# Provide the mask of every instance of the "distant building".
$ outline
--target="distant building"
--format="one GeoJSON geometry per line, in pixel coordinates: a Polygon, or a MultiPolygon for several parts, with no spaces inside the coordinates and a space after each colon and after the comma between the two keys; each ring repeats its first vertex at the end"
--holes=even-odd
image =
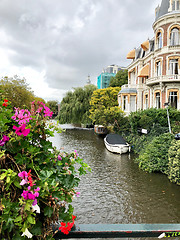
{"type": "Polygon", "coordinates": [[[112,76],[113,78],[117,73],[117,72],[121,70],[125,70],[126,69],[125,67],[121,67],[117,65],[112,64],[114,65],[110,65],[105,69],[103,69],[101,74],[97,77],[97,85],[98,89],[101,89],[109,87],[109,84],[112,76]]]}
{"type": "Polygon", "coordinates": [[[162,0],[161,5],[156,8],[155,15],[155,22],[153,23],[154,37],[142,43],[138,48],[134,49],[128,53],[127,58],[132,60],[131,64],[127,67],[128,71],[128,84],[123,86],[118,96],[119,105],[127,115],[131,112],[151,108],[164,108],[165,103],[169,103],[173,107],[180,110],[180,0],[162,0]]]}
{"type": "Polygon", "coordinates": [[[114,65],[109,65],[105,70],[104,68],[102,72],[105,73],[113,73],[117,74],[117,72],[121,70],[125,70],[126,68],[125,67],[121,67],[117,65],[113,64],[114,65]]]}
{"type": "Polygon", "coordinates": [[[97,78],[97,88],[99,89],[103,89],[109,87],[109,84],[112,76],[113,77],[117,74],[113,73],[109,73],[105,72],[107,73],[101,73],[97,78]]]}

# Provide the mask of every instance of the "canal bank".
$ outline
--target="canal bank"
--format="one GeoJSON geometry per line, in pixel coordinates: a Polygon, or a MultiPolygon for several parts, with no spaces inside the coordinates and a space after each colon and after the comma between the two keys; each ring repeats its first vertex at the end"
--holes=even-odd
{"type": "Polygon", "coordinates": [[[178,223],[180,218],[180,207],[179,203],[180,195],[179,186],[169,182],[166,176],[154,173],[150,174],[139,169],[137,164],[133,160],[135,156],[132,154],[117,155],[109,152],[105,148],[103,140],[97,136],[90,130],[86,131],[75,129],[67,129],[66,131],[60,134],[56,134],[52,140],[54,145],[58,148],[64,148],[64,151],[70,152],[77,149],[78,154],[89,164],[92,169],[92,172],[82,178],[78,191],[81,192],[80,198],[76,198],[73,204],[75,208],[75,215],[77,215],[77,223],[81,224],[86,223],[92,224],[95,223],[107,223],[111,224],[120,223],[178,223]]]}

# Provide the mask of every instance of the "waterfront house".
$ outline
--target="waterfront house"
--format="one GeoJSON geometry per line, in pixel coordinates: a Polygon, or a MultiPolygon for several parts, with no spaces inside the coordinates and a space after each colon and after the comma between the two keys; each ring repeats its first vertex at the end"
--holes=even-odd
{"type": "Polygon", "coordinates": [[[153,23],[154,37],[145,41],[142,40],[142,44],[138,47],[131,50],[126,57],[132,61],[128,67],[128,84],[123,86],[118,95],[118,102],[124,112],[128,115],[131,111],[135,111],[139,109],[143,110],[149,108],[164,108],[165,103],[169,103],[173,107],[180,110],[180,33],[180,0],[162,0],[161,5],[156,8],[155,13],[155,22],[153,23]]]}

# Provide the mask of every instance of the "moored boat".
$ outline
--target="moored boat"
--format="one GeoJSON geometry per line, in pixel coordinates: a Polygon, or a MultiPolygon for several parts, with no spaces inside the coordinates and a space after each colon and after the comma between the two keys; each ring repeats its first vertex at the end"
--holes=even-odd
{"type": "Polygon", "coordinates": [[[108,132],[107,128],[102,125],[95,125],[94,128],[94,132],[98,135],[106,135],[108,132]]]}
{"type": "Polygon", "coordinates": [[[117,134],[109,134],[104,138],[104,142],[106,147],[110,152],[122,154],[125,153],[130,152],[130,145],[122,138],[123,137],[117,134]]]}

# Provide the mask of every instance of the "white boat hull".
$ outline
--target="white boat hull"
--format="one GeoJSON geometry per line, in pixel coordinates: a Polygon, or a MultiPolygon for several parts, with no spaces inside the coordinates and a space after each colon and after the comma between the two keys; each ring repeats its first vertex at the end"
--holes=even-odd
{"type": "Polygon", "coordinates": [[[106,140],[105,138],[104,141],[104,142],[107,149],[108,150],[113,153],[117,153],[121,154],[125,153],[130,152],[130,148],[129,144],[109,144],[106,140]]]}

